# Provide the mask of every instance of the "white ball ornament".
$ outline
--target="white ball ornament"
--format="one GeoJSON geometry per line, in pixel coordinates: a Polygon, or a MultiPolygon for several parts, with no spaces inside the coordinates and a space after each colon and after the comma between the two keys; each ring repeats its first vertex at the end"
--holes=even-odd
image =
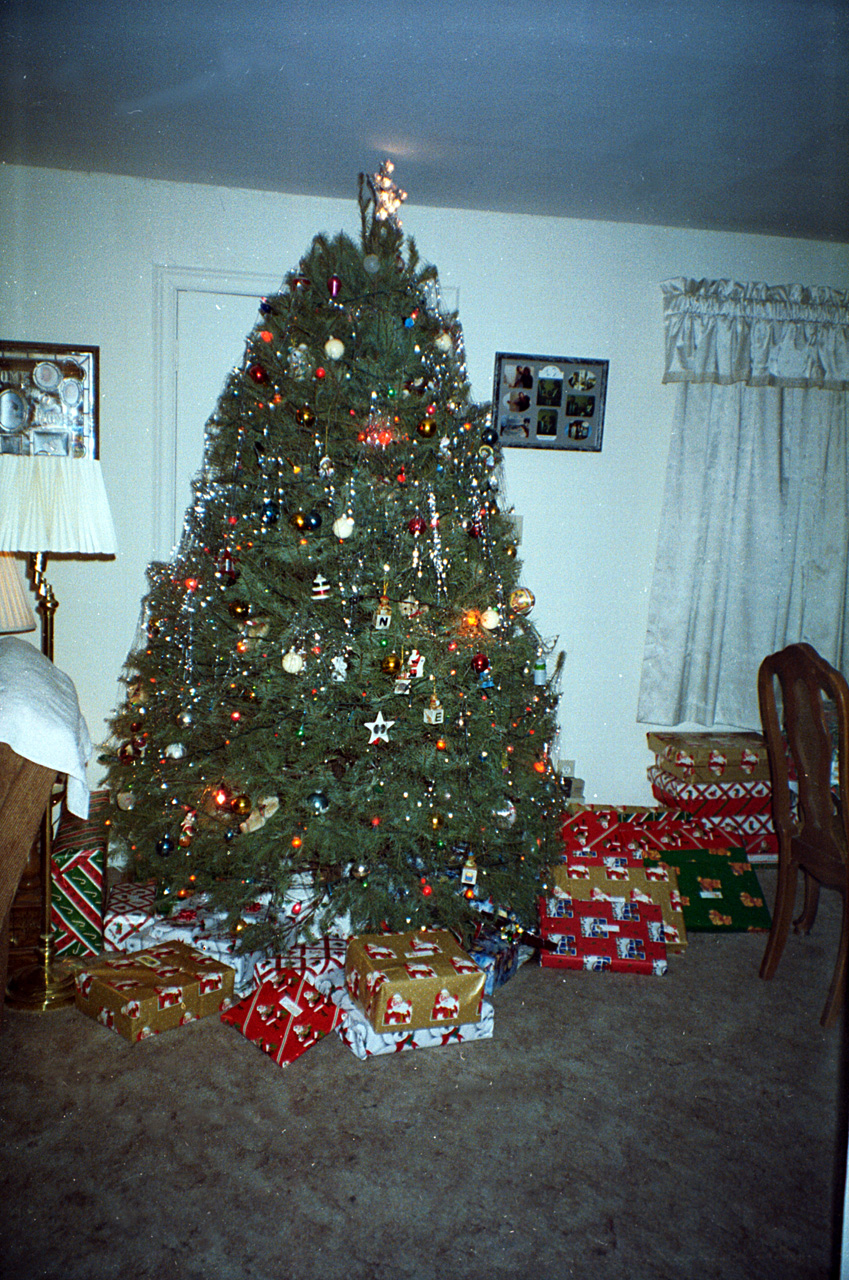
{"type": "Polygon", "coordinates": [[[376,275],[380,269],[380,261],[378,256],[374,254],[369,254],[364,257],[363,264],[365,271],[371,275],[376,275]]]}
{"type": "Polygon", "coordinates": [[[334,337],[330,337],[324,345],[324,352],[328,359],[338,361],[344,355],[345,347],[342,341],[334,337]]]}
{"type": "Polygon", "coordinates": [[[305,665],[305,661],[302,654],[293,649],[289,649],[284,655],[282,659],[282,664],[283,670],[290,674],[297,674],[303,670],[305,665]]]}
{"type": "Polygon", "coordinates": [[[480,616],[480,621],[483,628],[487,630],[496,630],[501,624],[501,618],[498,612],[495,608],[489,607],[482,612],[480,616]]]}
{"type": "Polygon", "coordinates": [[[354,528],[354,519],[344,514],[335,520],[332,527],[334,535],[341,539],[346,539],[352,535],[354,528]]]}
{"type": "Polygon", "coordinates": [[[434,344],[437,350],[442,353],[447,353],[451,351],[453,347],[453,340],[451,334],[447,331],[441,331],[434,340],[434,344]]]}

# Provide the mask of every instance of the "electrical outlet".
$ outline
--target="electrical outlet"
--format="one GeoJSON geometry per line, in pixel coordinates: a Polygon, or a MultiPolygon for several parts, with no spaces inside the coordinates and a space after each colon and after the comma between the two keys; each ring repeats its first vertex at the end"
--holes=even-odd
{"type": "Polygon", "coordinates": [[[559,765],[559,769],[561,776],[568,777],[575,777],[575,760],[560,760],[559,765]]]}

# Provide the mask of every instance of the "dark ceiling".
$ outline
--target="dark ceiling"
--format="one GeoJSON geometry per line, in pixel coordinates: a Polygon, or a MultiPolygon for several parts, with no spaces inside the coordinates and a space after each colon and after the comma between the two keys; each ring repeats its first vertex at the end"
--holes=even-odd
{"type": "Polygon", "coordinates": [[[357,173],[391,156],[411,203],[849,241],[849,0],[424,0],[157,0],[4,0],[0,7],[0,159],[14,163],[353,199],[357,173]]]}

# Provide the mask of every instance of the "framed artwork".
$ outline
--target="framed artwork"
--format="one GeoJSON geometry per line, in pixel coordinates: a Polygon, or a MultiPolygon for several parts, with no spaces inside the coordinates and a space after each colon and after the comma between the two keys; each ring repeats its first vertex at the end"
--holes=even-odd
{"type": "Polygon", "coordinates": [[[4,341],[0,340],[0,454],[27,456],[86,457],[97,458],[99,454],[98,421],[98,375],[99,347],[4,341]]]}
{"type": "Polygon", "coordinates": [[[510,353],[496,353],[493,392],[493,425],[502,446],[558,449],[595,452],[601,451],[609,361],[510,353]]]}

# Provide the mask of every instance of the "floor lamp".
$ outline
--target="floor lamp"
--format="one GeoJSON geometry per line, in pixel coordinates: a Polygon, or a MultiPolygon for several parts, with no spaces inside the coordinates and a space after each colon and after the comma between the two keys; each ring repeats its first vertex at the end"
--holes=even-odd
{"type": "MultiPolygon", "coordinates": [[[[41,618],[41,652],[53,662],[54,620],[58,603],[46,576],[48,554],[76,557],[114,555],[116,550],[114,529],[98,459],[88,458],[0,455],[0,552],[27,553],[31,580],[41,618]]],[[[51,910],[52,807],[50,803],[41,825],[40,848],[42,899],[42,926],[37,963],[18,972],[10,981],[5,1002],[12,1008],[45,1011],[74,1003],[72,976],[54,963],[51,910]]]]}

